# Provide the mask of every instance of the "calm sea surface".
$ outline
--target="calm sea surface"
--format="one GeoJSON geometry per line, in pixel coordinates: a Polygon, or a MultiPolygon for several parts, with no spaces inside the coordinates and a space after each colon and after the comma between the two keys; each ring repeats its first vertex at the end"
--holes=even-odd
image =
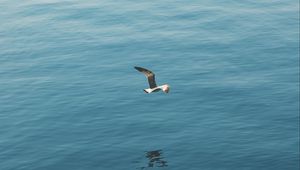
{"type": "Polygon", "coordinates": [[[297,170],[299,166],[299,0],[273,1],[269,0],[251,1],[224,0],[182,1],[93,0],[87,1],[31,0],[27,1],[7,0],[0,0],[0,170],[7,170],[200,170],[297,170]],[[169,94],[160,93],[146,94],[142,90],[148,86],[145,77],[132,66],[142,66],[154,71],[159,84],[169,83],[172,89],[169,94]]]}

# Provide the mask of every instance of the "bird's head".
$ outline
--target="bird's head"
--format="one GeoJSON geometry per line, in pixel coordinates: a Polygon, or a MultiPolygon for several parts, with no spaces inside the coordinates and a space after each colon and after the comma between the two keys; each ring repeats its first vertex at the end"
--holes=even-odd
{"type": "Polygon", "coordinates": [[[168,84],[163,85],[163,89],[162,87],[163,92],[168,93],[169,93],[170,87],[168,84]]]}

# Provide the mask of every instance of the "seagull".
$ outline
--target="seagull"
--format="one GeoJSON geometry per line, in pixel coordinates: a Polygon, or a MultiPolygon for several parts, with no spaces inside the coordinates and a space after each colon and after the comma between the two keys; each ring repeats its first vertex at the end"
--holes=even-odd
{"type": "Polygon", "coordinates": [[[144,92],[147,93],[157,92],[161,90],[166,93],[168,93],[170,89],[170,86],[168,84],[160,85],[162,86],[157,86],[155,80],[155,74],[151,71],[141,67],[139,67],[135,66],[137,67],[133,67],[140,72],[141,72],[147,77],[150,88],[144,89],[144,92]]]}

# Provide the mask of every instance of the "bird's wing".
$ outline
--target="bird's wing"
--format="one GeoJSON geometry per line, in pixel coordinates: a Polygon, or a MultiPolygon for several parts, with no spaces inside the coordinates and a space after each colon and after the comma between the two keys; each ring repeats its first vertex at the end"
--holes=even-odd
{"type": "Polygon", "coordinates": [[[145,74],[145,75],[148,79],[149,84],[150,88],[154,88],[157,87],[155,80],[155,74],[151,71],[141,67],[134,67],[135,69],[145,74]]]}

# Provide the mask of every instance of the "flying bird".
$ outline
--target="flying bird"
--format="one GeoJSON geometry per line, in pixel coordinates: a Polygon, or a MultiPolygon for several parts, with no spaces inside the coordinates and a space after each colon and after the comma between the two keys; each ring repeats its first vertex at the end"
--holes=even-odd
{"type": "Polygon", "coordinates": [[[141,72],[147,77],[149,85],[150,88],[145,89],[143,90],[147,93],[157,92],[161,90],[166,93],[168,93],[170,89],[170,86],[167,84],[166,84],[159,86],[156,85],[155,76],[155,74],[151,71],[141,67],[133,67],[137,70],[141,72]]]}

